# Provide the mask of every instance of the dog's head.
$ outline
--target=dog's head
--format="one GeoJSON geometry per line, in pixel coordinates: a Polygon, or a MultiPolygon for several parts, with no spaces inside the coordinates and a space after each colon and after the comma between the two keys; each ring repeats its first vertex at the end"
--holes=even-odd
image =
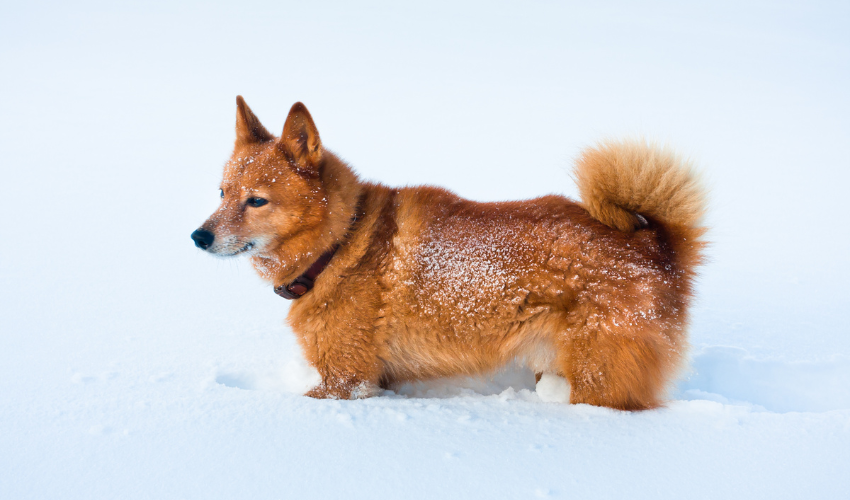
{"type": "Polygon", "coordinates": [[[323,150],[317,129],[306,107],[300,102],[293,105],[286,120],[281,137],[277,138],[268,132],[242,98],[237,96],[236,140],[233,154],[225,165],[223,179],[220,187],[221,205],[200,228],[191,234],[196,246],[213,254],[224,257],[235,256],[243,253],[261,256],[273,251],[286,241],[291,241],[297,234],[318,226],[323,218],[327,202],[319,175],[322,162],[323,150]]]}

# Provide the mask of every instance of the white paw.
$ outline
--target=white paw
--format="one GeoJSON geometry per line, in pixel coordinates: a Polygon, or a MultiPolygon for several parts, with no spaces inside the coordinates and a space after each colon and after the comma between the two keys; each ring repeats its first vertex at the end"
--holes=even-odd
{"type": "Polygon", "coordinates": [[[368,398],[380,395],[382,391],[378,385],[372,383],[364,382],[360,382],[351,392],[351,399],[361,399],[368,398]]]}
{"type": "Polygon", "coordinates": [[[551,402],[568,403],[570,396],[570,386],[566,379],[560,376],[554,374],[544,373],[539,381],[536,385],[536,392],[541,401],[546,402],[551,402]]]}

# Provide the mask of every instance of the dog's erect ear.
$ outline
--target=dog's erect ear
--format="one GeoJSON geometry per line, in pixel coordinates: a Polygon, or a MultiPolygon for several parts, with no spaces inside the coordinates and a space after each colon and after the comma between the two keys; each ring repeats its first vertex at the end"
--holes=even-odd
{"type": "Polygon", "coordinates": [[[297,102],[292,107],[286,120],[281,138],[279,142],[285,151],[290,154],[299,167],[310,169],[318,167],[322,154],[321,142],[318,131],[308,110],[301,102],[297,102]]]}
{"type": "Polygon", "coordinates": [[[241,95],[236,97],[237,103],[237,109],[236,132],[237,136],[236,141],[237,145],[242,144],[248,144],[268,141],[274,138],[264,127],[253,113],[244,100],[241,95]]]}

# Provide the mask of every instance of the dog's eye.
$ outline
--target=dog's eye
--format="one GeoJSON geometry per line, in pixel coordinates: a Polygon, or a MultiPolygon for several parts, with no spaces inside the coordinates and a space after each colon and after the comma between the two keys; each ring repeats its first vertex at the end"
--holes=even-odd
{"type": "Polygon", "coordinates": [[[224,194],[223,189],[220,189],[220,196],[223,200],[224,197],[224,194]]]}
{"type": "Polygon", "coordinates": [[[246,203],[250,206],[255,207],[259,207],[264,205],[268,203],[269,202],[265,199],[257,197],[252,197],[247,199],[246,203]]]}

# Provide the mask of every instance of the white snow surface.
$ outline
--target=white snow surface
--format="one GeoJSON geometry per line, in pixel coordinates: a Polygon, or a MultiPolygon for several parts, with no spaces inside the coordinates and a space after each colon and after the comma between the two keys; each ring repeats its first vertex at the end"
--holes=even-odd
{"type": "Polygon", "coordinates": [[[847,323],[850,233],[844,225],[850,166],[850,8],[846,2],[574,3],[538,2],[309,3],[37,2],[6,4],[0,17],[0,170],[0,498],[160,499],[299,498],[847,498],[850,485],[850,338],[847,323]],[[236,94],[242,94],[270,131],[279,132],[291,103],[305,101],[317,123],[325,145],[351,162],[363,177],[392,185],[437,184],[478,200],[522,199],[554,192],[577,196],[568,171],[579,150],[599,138],[642,135],[668,143],[698,161],[710,190],[710,261],[702,270],[691,330],[691,361],[663,409],[634,413],[561,403],[569,391],[563,380],[548,375],[535,387],[533,373],[516,366],[488,377],[417,382],[363,401],[319,401],[300,396],[318,377],[302,360],[284,320],[288,305],[256,278],[246,261],[214,259],[194,248],[188,236],[216,207],[221,169],[233,144],[236,94]]]}

